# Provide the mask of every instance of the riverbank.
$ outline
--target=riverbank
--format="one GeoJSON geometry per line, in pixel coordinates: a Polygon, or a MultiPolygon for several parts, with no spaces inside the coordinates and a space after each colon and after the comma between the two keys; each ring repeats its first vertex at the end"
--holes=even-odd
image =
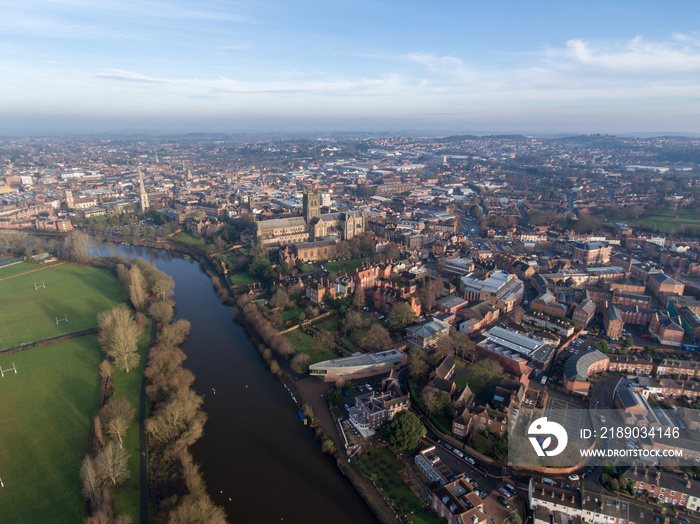
{"type": "Polygon", "coordinates": [[[279,377],[261,366],[260,352],[238,322],[232,322],[231,310],[212,290],[212,280],[193,255],[182,250],[152,250],[120,242],[118,255],[145,258],[173,277],[175,284],[176,318],[188,319],[193,327],[191,335],[182,348],[188,358],[184,365],[196,375],[195,391],[204,397],[204,408],[209,416],[203,437],[192,449],[194,457],[199,464],[214,502],[226,509],[230,521],[257,521],[263,516],[291,523],[322,522],[331,518],[339,524],[379,522],[367,503],[344,475],[339,475],[335,459],[320,451],[319,439],[300,422],[289,392],[279,384],[279,377]]]}

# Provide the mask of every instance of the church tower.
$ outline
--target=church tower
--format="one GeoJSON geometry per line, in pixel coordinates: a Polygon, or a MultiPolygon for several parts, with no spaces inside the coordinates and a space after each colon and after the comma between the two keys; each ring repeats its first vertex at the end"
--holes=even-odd
{"type": "Polygon", "coordinates": [[[303,215],[307,223],[308,224],[312,219],[316,217],[320,217],[320,198],[319,193],[306,189],[303,194],[303,215]]]}
{"type": "Polygon", "coordinates": [[[147,212],[150,206],[148,196],[145,190],[143,180],[143,174],[139,165],[138,170],[139,177],[140,199],[140,208],[143,213],[147,212]]]}
{"type": "Polygon", "coordinates": [[[68,190],[65,191],[66,207],[69,209],[75,209],[74,199],[72,193],[72,191],[68,190]]]}

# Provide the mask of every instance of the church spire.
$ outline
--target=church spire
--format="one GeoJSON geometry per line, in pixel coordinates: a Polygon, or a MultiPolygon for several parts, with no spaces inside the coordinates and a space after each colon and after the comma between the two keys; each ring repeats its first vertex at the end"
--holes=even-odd
{"type": "Polygon", "coordinates": [[[144,213],[148,211],[150,206],[148,196],[145,190],[143,179],[143,175],[140,165],[138,168],[139,181],[140,197],[140,207],[142,212],[144,213]]]}

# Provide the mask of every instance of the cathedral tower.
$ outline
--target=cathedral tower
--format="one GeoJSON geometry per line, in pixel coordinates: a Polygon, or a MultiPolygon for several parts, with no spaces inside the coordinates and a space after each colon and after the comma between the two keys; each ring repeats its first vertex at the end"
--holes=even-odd
{"type": "Polygon", "coordinates": [[[308,224],[312,219],[316,217],[320,217],[320,200],[319,193],[309,190],[305,190],[303,194],[303,215],[307,223],[308,224]]]}

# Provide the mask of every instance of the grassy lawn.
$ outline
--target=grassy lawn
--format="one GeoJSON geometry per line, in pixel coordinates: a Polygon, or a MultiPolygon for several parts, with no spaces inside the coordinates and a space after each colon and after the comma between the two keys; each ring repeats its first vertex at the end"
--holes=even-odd
{"type": "Polygon", "coordinates": [[[407,514],[407,521],[415,524],[440,523],[438,516],[430,510],[424,507],[414,493],[404,483],[399,472],[404,469],[403,463],[399,461],[388,447],[373,446],[368,453],[363,454],[355,462],[361,470],[373,479],[387,499],[391,501],[394,507],[400,515],[407,514]]]}
{"type": "Polygon", "coordinates": [[[300,307],[296,307],[282,312],[281,315],[284,320],[292,320],[297,318],[299,314],[303,312],[304,310],[305,309],[300,307]]]}
{"type": "Polygon", "coordinates": [[[258,278],[251,275],[246,272],[240,272],[238,273],[230,273],[228,276],[232,285],[236,286],[239,285],[245,285],[261,281],[258,278]]]}
{"type": "Polygon", "coordinates": [[[99,349],[96,335],[88,335],[0,357],[0,367],[7,369],[14,363],[18,373],[5,374],[0,380],[0,455],[1,474],[5,486],[0,491],[1,520],[5,523],[81,523],[85,516],[85,506],[79,474],[80,465],[86,453],[90,451],[92,419],[97,410],[100,382],[98,367],[103,357],[99,349]]]}
{"type": "Polygon", "coordinates": [[[342,320],[337,317],[330,317],[321,322],[313,325],[316,329],[330,331],[328,332],[334,333],[342,331],[342,320]]]}
{"type": "Polygon", "coordinates": [[[0,350],[27,343],[81,330],[97,326],[97,312],[113,307],[124,300],[120,292],[116,276],[109,271],[67,263],[58,265],[40,266],[29,264],[19,264],[0,269],[0,282],[0,350]],[[68,321],[56,323],[56,316],[60,319],[67,317],[68,321]],[[35,289],[35,283],[46,286],[35,289]]]}
{"type": "Polygon", "coordinates": [[[203,248],[205,247],[206,243],[203,239],[195,237],[187,232],[180,232],[171,237],[173,241],[177,242],[194,247],[203,248]]]}
{"type": "Polygon", "coordinates": [[[296,329],[284,334],[283,336],[287,337],[297,351],[297,352],[307,354],[311,357],[311,364],[316,363],[335,358],[338,356],[336,353],[328,350],[320,351],[313,347],[313,338],[300,330],[301,329],[296,329]]]}
{"type": "Polygon", "coordinates": [[[471,372],[469,367],[467,366],[460,371],[456,371],[455,383],[458,390],[463,390],[466,385],[468,384],[473,394],[478,394],[492,386],[493,384],[490,380],[486,379],[471,372]]]}
{"type": "Polygon", "coordinates": [[[367,258],[357,258],[359,259],[342,260],[335,262],[330,262],[324,263],[324,268],[333,273],[346,272],[351,272],[361,266],[363,262],[367,262],[370,260],[367,258]]]}
{"type": "Polygon", "coordinates": [[[136,412],[135,418],[128,430],[124,440],[124,449],[129,453],[129,466],[130,478],[113,490],[113,501],[116,515],[125,514],[130,516],[133,522],[139,522],[139,491],[140,487],[139,478],[139,459],[140,455],[138,427],[138,419],[141,382],[146,363],[150,336],[151,324],[150,319],[147,323],[139,343],[139,353],[141,357],[139,366],[131,370],[128,374],[115,368],[113,379],[115,390],[114,398],[122,396],[135,408],[136,412]]]}
{"type": "MultiPolygon", "coordinates": [[[[46,264],[33,264],[24,262],[20,262],[15,264],[10,265],[0,268],[0,279],[4,279],[25,273],[34,272],[34,277],[40,277],[41,277],[42,273],[41,271],[52,266],[59,264],[59,262],[55,262],[46,264]]],[[[34,281],[36,278],[33,279],[31,284],[33,289],[34,281]]],[[[42,279],[39,278],[38,284],[41,284],[42,279]]]]}
{"type": "Polygon", "coordinates": [[[632,227],[636,226],[650,228],[658,228],[660,233],[679,232],[683,230],[687,227],[696,227],[700,226],[700,216],[689,210],[682,210],[678,212],[674,211],[670,211],[662,213],[646,213],[638,219],[627,220],[626,223],[632,227]]]}

